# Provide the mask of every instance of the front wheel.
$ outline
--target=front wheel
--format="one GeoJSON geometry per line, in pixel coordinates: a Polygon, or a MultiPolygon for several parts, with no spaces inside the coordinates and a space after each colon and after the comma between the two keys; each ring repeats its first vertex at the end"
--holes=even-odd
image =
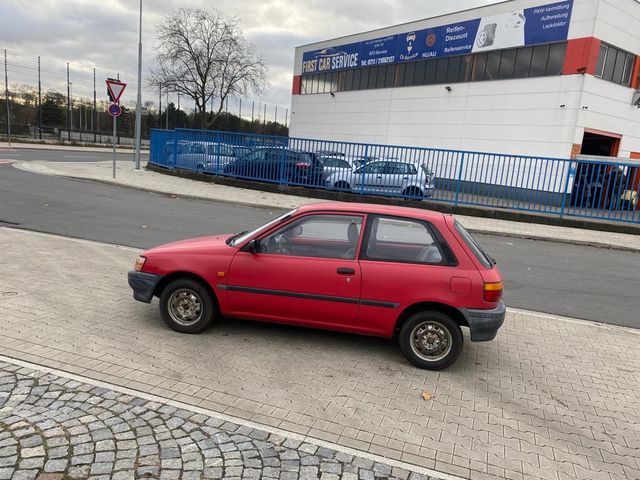
{"type": "Polygon", "coordinates": [[[414,365],[419,368],[431,370],[441,370],[453,364],[461,352],[463,344],[463,336],[459,325],[447,315],[440,312],[430,311],[423,311],[413,315],[403,324],[399,336],[400,348],[407,359],[414,365]]]}
{"type": "Polygon", "coordinates": [[[192,279],[184,278],[172,281],[165,287],[160,297],[160,309],[163,320],[173,330],[184,333],[199,333],[209,326],[213,319],[215,312],[214,302],[208,290],[200,283],[192,279]]]}

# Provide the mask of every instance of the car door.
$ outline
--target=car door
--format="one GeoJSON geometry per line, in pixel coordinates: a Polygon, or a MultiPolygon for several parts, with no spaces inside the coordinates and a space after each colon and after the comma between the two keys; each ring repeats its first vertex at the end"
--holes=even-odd
{"type": "Polygon", "coordinates": [[[345,214],[315,213],[293,219],[283,226],[261,238],[255,252],[240,250],[234,257],[229,271],[226,289],[230,316],[297,324],[318,327],[354,330],[359,304],[361,277],[357,256],[364,220],[363,215],[345,214]]]}
{"type": "Polygon", "coordinates": [[[359,191],[374,193],[380,193],[384,191],[382,186],[383,182],[383,177],[385,170],[385,166],[386,162],[381,161],[377,161],[366,164],[362,167],[356,170],[353,175],[354,177],[355,191],[361,192],[359,191]]]}
{"type": "Polygon", "coordinates": [[[388,193],[399,194],[403,192],[411,178],[409,170],[410,165],[399,162],[387,162],[383,179],[383,185],[384,191],[388,193]]]}

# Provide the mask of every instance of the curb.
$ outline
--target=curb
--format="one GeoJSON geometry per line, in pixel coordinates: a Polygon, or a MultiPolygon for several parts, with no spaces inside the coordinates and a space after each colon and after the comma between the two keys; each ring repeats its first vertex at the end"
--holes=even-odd
{"type": "MultiPolygon", "coordinates": [[[[122,184],[112,180],[81,177],[65,174],[34,172],[26,168],[22,168],[24,162],[16,162],[11,165],[18,169],[31,173],[36,173],[89,182],[115,186],[176,198],[246,206],[256,208],[286,211],[287,207],[268,205],[258,205],[252,202],[236,200],[214,199],[200,196],[185,194],[177,194],[161,190],[138,186],[122,184]]],[[[572,245],[585,246],[636,253],[640,252],[640,241],[637,248],[633,247],[615,245],[607,243],[574,239],[568,239],[538,235],[506,232],[498,230],[488,230],[469,228],[468,230],[474,234],[489,235],[538,241],[544,241],[572,245]]],[[[143,168],[153,172],[172,175],[181,178],[189,178],[155,166],[147,166],[143,168]]],[[[205,178],[203,183],[209,183],[230,186],[220,182],[215,182],[205,178]]],[[[482,215],[469,215],[468,213],[456,212],[461,215],[475,216],[481,218],[489,218],[482,215]]],[[[416,202],[409,202],[403,206],[413,206],[416,202]]],[[[640,230],[638,233],[614,232],[640,235],[640,230]]],[[[381,200],[387,200],[383,197],[372,197],[381,200]]],[[[254,190],[249,186],[239,187],[254,190]]],[[[288,195],[282,192],[276,192],[283,195],[288,195]]],[[[321,201],[326,199],[319,198],[316,200],[321,201]]],[[[382,202],[369,202],[373,204],[382,202]]],[[[312,199],[316,197],[306,197],[312,199]]],[[[430,202],[429,207],[433,206],[430,202]]]]}

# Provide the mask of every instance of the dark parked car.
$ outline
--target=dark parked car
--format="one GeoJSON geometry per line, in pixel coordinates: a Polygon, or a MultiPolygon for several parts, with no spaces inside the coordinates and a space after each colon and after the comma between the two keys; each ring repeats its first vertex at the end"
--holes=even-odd
{"type": "Polygon", "coordinates": [[[260,148],[224,166],[223,174],[232,176],[245,177],[258,180],[285,182],[289,184],[298,184],[320,186],[324,186],[323,164],[314,153],[280,148],[260,148]]]}

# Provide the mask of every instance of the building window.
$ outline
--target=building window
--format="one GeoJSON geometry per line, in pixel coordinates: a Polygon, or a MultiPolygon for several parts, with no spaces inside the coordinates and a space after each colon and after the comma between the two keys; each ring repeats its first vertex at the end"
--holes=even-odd
{"type": "Polygon", "coordinates": [[[596,69],[595,76],[607,81],[613,82],[625,86],[630,86],[631,75],[635,59],[634,55],[625,51],[604,43],[601,43],[596,69]]]}
{"type": "MultiPolygon", "coordinates": [[[[508,49],[468,55],[445,57],[418,61],[359,68],[336,72],[329,72],[303,76],[301,94],[307,94],[424,85],[545,76],[561,75],[566,53],[566,42],[508,49]]],[[[597,67],[596,76],[624,85],[630,85],[635,56],[605,44],[601,44],[597,67]]]]}

